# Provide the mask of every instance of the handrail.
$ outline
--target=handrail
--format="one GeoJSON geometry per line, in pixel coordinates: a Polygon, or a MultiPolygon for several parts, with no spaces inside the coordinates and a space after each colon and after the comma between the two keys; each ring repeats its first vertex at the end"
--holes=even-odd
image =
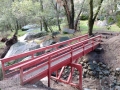
{"type": "MultiPolygon", "coordinates": [[[[80,42],[82,38],[83,39],[87,39],[88,38],[88,34],[87,34],[80,36],[72,39],[57,43],[49,46],[34,50],[29,51],[21,54],[16,55],[6,58],[0,59],[0,60],[2,64],[2,68],[3,76],[5,79],[6,75],[5,71],[9,70],[9,69],[24,63],[28,62],[28,60],[24,61],[16,63],[12,65],[6,66],[5,63],[12,61],[14,61],[20,58],[26,57],[27,56],[31,56],[31,59],[28,59],[31,60],[32,60],[39,57],[40,56],[36,56],[35,58],[34,54],[37,53],[42,52],[46,50],[51,48],[55,48],[57,50],[60,45],[66,44],[71,45],[69,44],[76,40],[78,41],[76,42],[80,42]]],[[[41,56],[44,55],[43,53],[41,56]]]]}
{"type": "MultiPolygon", "coordinates": [[[[79,85],[72,84],[70,83],[72,85],[80,88],[80,90],[82,90],[82,66],[74,63],[72,62],[75,61],[77,59],[78,59],[91,51],[94,50],[97,45],[100,44],[101,36],[99,35],[94,37],[93,37],[89,39],[87,39],[83,41],[70,45],[70,44],[67,46],[57,50],[40,56],[41,57],[34,58],[34,59],[27,62],[25,62],[19,65],[17,65],[14,67],[10,67],[8,66],[7,68],[3,66],[3,65],[2,63],[3,69],[4,70],[8,70],[13,71],[17,69],[18,70],[20,70],[20,80],[22,85],[28,82],[40,79],[46,76],[48,76],[48,85],[50,85],[50,79],[51,73],[59,69],[64,66],[68,65],[72,65],[70,66],[77,68],[80,74],[79,75],[79,85]]],[[[67,42],[70,43],[70,42],[71,41],[67,42]]]]}
{"type": "MultiPolygon", "coordinates": [[[[32,61],[28,62],[18,68],[20,68],[21,81],[22,81],[21,83],[23,84],[29,81],[37,76],[39,76],[40,74],[41,76],[42,77],[47,76],[45,75],[47,74],[41,75],[42,73],[44,73],[49,71],[50,68],[50,72],[56,71],[55,70],[60,68],[61,66],[62,68],[62,65],[66,64],[66,65],[70,63],[72,63],[70,58],[74,57],[73,58],[72,62],[73,61],[77,58],[75,57],[77,56],[78,59],[79,58],[82,56],[79,56],[79,54],[83,54],[81,55],[83,56],[93,50],[99,43],[95,43],[98,42],[99,42],[99,41],[101,37],[102,36],[97,36],[92,38],[91,38],[83,41],[76,44],[65,47],[56,51],[54,51],[46,55],[44,55],[35,59],[33,60],[35,61],[32,61]],[[60,65],[60,63],[58,64],[57,65],[54,69],[53,67],[56,65],[52,66],[51,66],[54,61],[59,60],[56,58],[52,57],[56,55],[59,53],[61,53],[61,51],[65,51],[64,52],[68,51],[69,52],[65,53],[64,53],[60,56],[59,56],[60,58],[59,59],[62,58],[64,58],[64,56],[61,56],[66,54],[68,54],[66,55],[70,54],[70,57],[66,60],[62,61],[60,65]],[[42,71],[41,73],[37,72],[39,73],[35,76],[33,74],[31,77],[29,76],[30,77],[25,79],[27,80],[23,80],[26,78],[23,78],[27,76],[25,75],[29,75],[29,74],[34,72],[36,70],[46,66],[46,65],[51,67],[48,68],[48,67],[44,70],[46,71],[42,71]],[[71,52],[73,52],[75,46],[79,44],[80,46],[81,44],[84,46],[81,46],[82,50],[82,52],[78,53],[78,55],[73,56],[72,56],[71,52]],[[43,61],[41,60],[45,60],[46,57],[47,59],[47,61],[41,64],[39,64],[39,65],[35,67],[30,70],[24,72],[24,70],[30,67],[34,67],[33,66],[38,64],[39,63],[43,61]],[[97,40],[95,39],[99,39],[95,42],[91,42],[84,45],[85,42],[88,41],[86,42],[97,40]],[[86,49],[84,49],[87,45],[89,46],[90,44],[90,47],[86,49]],[[69,51],[67,50],[71,50],[69,51]]],[[[17,68],[12,68],[15,69],[17,68]]]]}

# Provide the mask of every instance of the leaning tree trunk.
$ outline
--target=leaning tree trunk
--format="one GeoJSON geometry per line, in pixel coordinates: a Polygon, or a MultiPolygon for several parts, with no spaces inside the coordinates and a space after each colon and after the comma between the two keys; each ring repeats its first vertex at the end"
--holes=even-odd
{"type": "Polygon", "coordinates": [[[80,15],[82,11],[82,10],[85,0],[82,2],[82,5],[77,17],[75,21],[74,29],[77,30],[78,23],[80,15]]]}

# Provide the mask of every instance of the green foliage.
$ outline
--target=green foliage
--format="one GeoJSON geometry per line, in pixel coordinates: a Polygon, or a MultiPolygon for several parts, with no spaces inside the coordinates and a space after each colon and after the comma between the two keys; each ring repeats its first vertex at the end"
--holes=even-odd
{"type": "Polygon", "coordinates": [[[68,34],[68,32],[63,32],[63,34],[68,34]]]}
{"type": "Polygon", "coordinates": [[[107,21],[109,25],[110,24],[113,24],[115,21],[114,17],[110,16],[109,16],[107,21]]]}
{"type": "Polygon", "coordinates": [[[80,20],[88,20],[89,16],[87,15],[82,14],[80,17],[80,20]]]}
{"type": "Polygon", "coordinates": [[[120,15],[117,15],[117,25],[120,29],[120,15]]]}

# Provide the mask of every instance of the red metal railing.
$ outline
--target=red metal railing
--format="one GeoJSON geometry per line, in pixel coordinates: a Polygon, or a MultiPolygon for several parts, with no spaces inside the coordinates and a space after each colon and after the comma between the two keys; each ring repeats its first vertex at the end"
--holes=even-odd
{"type": "MultiPolygon", "coordinates": [[[[79,84],[77,85],[71,82],[70,78],[66,81],[62,80],[58,78],[55,78],[55,79],[63,82],[74,86],[80,88],[80,90],[82,90],[82,66],[74,63],[73,62],[86,54],[93,50],[94,50],[94,49],[100,42],[99,43],[101,36],[97,36],[92,38],[91,38],[75,44],[71,45],[68,46],[58,50],[42,56],[35,59],[29,62],[27,62],[17,67],[10,68],[12,69],[10,70],[14,70],[19,68],[20,70],[20,74],[21,84],[24,84],[28,82],[32,81],[32,82],[40,79],[46,76],[48,76],[48,86],[50,86],[50,77],[52,72],[56,71],[62,67],[63,66],[64,66],[68,65],[73,66],[78,69],[79,73],[79,84]]],[[[59,74],[58,77],[60,77],[59,74]]]]}
{"type": "MultiPolygon", "coordinates": [[[[78,89],[82,90],[82,66],[78,64],[75,63],[75,61],[86,54],[95,49],[98,44],[100,43],[101,37],[100,35],[97,36],[92,38],[70,45],[71,42],[69,41],[67,41],[67,44],[69,44],[69,46],[67,46],[58,50],[52,52],[47,54],[41,55],[40,57],[34,58],[31,60],[18,65],[12,66],[4,66],[5,61],[3,60],[9,61],[8,59],[3,59],[2,63],[3,69],[3,70],[7,70],[11,71],[20,70],[20,76],[21,84],[24,84],[28,82],[33,82],[42,78],[46,76],[48,76],[48,86],[50,86],[50,81],[51,73],[55,71],[56,71],[64,66],[66,66],[68,65],[77,69],[78,69],[79,73],[79,83],[77,84],[72,83],[72,79],[71,79],[73,71],[74,70],[71,70],[71,74],[67,80],[67,81],[60,79],[61,76],[62,70],[61,73],[57,73],[57,77],[54,77],[54,79],[58,80],[63,82],[74,86],[80,88],[78,89]]],[[[63,43],[61,44],[66,44],[64,43],[63,43]]],[[[55,45],[56,46],[58,47],[59,46],[55,45]]],[[[15,56],[16,58],[18,57],[16,56],[15,56]]],[[[61,45],[60,43],[59,45],[61,45]]]]}
{"type": "Polygon", "coordinates": [[[65,44],[69,45],[74,42],[75,43],[79,42],[88,38],[88,34],[84,34],[86,35],[81,36],[68,40],[67,40],[63,42],[62,42],[52,45],[38,49],[23,53],[18,55],[12,56],[8,58],[5,58],[0,60],[2,64],[2,70],[4,79],[5,78],[10,77],[8,76],[13,75],[14,71],[13,72],[9,71],[10,69],[11,68],[12,68],[25,63],[29,61],[28,60],[30,61],[33,60],[38,57],[42,55],[35,56],[37,55],[34,54],[41,53],[43,55],[44,55],[46,50],[51,49],[56,50],[60,47],[59,46],[63,45],[67,45],[65,44]],[[14,62],[19,59],[22,58],[28,57],[29,55],[31,58],[25,61],[19,62],[16,63],[8,66],[6,66],[6,63],[13,62],[14,62]]]}

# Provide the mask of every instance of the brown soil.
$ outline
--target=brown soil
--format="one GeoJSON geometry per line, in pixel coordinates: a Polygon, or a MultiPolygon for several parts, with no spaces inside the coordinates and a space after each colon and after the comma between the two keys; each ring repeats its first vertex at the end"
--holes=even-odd
{"type": "MultiPolygon", "coordinates": [[[[117,34],[119,33],[115,33],[106,31],[100,31],[95,33],[96,34],[102,34],[102,39],[101,46],[104,50],[105,51],[101,53],[97,58],[98,59],[106,63],[113,71],[117,68],[119,68],[120,62],[120,35],[117,34]]],[[[70,86],[71,85],[62,84],[64,83],[57,82],[53,80],[51,80],[51,88],[48,88],[47,85],[47,81],[42,81],[42,82],[40,81],[36,83],[31,85],[31,84],[26,85],[22,86],[20,84],[16,78],[15,77],[7,80],[0,81],[0,86],[1,90],[79,90],[75,88],[70,86]]],[[[89,88],[91,90],[102,90],[102,87],[106,87],[104,85],[100,85],[102,84],[100,83],[108,80],[110,82],[111,82],[115,76],[113,75],[111,75],[104,80],[95,79],[89,78],[83,78],[83,88],[89,88]]],[[[91,53],[90,53],[84,57],[87,58],[85,57],[90,58],[95,58],[91,51],[91,53]]],[[[118,82],[120,82],[119,77],[117,77],[118,82]]],[[[110,90],[110,88],[105,88],[107,89],[103,89],[106,90],[110,90]]]]}

